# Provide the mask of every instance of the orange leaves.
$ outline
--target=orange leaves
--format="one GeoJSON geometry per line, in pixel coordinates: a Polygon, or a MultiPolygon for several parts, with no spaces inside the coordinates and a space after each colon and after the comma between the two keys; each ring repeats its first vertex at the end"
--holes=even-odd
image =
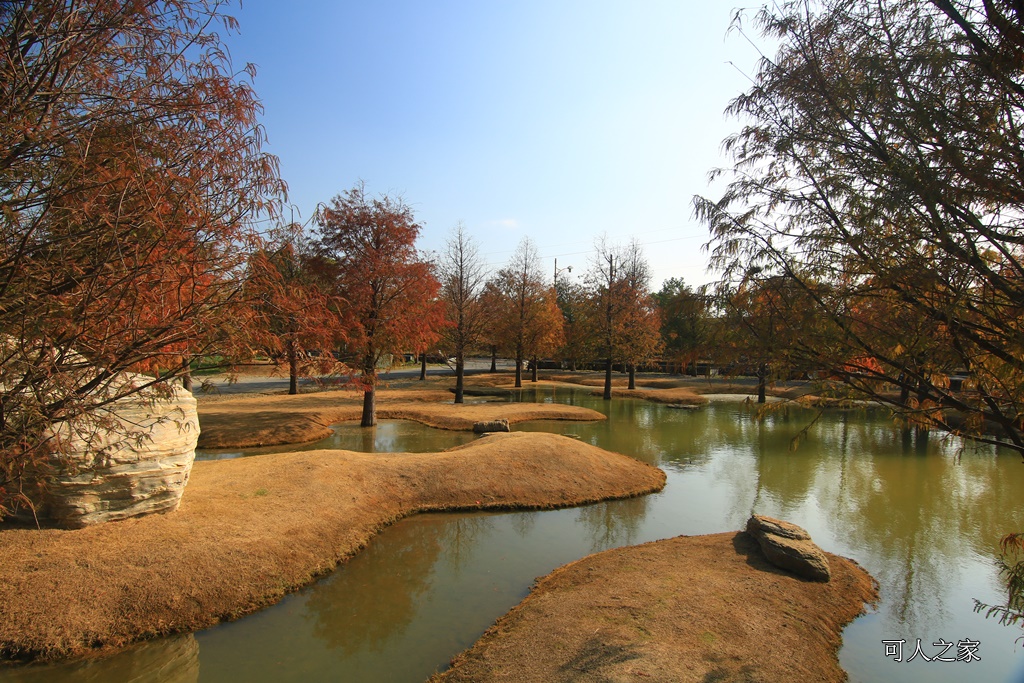
{"type": "Polygon", "coordinates": [[[859,356],[848,361],[843,368],[844,372],[862,376],[875,377],[884,377],[884,371],[877,359],[872,356],[859,356]]]}
{"type": "Polygon", "coordinates": [[[536,248],[528,238],[523,238],[507,266],[501,269],[487,285],[484,295],[485,306],[491,310],[493,343],[515,357],[518,368],[528,356],[542,356],[554,351],[563,341],[563,318],[557,304],[555,291],[545,285],[536,248]]]}
{"type": "MultiPolygon", "coordinates": [[[[32,444],[52,424],[88,415],[107,398],[94,395],[106,378],[128,368],[165,371],[182,369],[181,354],[225,353],[238,343],[242,312],[237,300],[252,218],[275,212],[284,187],[277,175],[277,159],[262,152],[263,133],[256,125],[259,104],[248,84],[237,82],[219,36],[205,31],[219,20],[220,4],[199,0],[80,0],[39,0],[0,5],[0,96],[0,327],[15,346],[40,362],[16,367],[8,356],[0,357],[0,397],[6,418],[0,431],[0,454],[8,454],[11,444],[32,444]],[[76,350],[87,358],[92,369],[71,371],[51,350],[76,350]]],[[[5,479],[0,473],[0,508],[5,479]]]]}
{"type": "Polygon", "coordinates": [[[348,348],[358,359],[365,382],[372,386],[378,366],[390,356],[399,355],[410,349],[423,349],[436,338],[444,311],[436,299],[440,286],[427,262],[421,258],[415,247],[420,228],[408,206],[400,199],[384,195],[370,198],[361,183],[341,195],[336,196],[318,218],[319,248],[336,292],[345,302],[350,317],[348,348]]]}

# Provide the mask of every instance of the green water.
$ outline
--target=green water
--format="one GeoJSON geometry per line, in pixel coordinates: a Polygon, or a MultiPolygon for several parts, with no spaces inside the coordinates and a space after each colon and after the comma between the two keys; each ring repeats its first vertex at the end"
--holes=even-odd
{"type": "MultiPolygon", "coordinates": [[[[586,423],[539,422],[517,428],[574,434],[582,440],[659,465],[669,474],[664,492],[647,497],[558,511],[499,514],[420,515],[398,523],[375,538],[365,550],[327,578],[254,615],[198,633],[146,644],[101,662],[0,672],[0,681],[421,681],[475,641],[482,631],[525,596],[533,579],[593,551],[679,535],[739,530],[752,512],[784,518],[804,526],[825,550],[854,558],[880,581],[881,600],[876,609],[848,626],[839,659],[853,681],[1024,681],[1024,651],[1013,641],[1021,632],[972,613],[973,597],[992,603],[1002,596],[993,561],[1001,534],[1024,529],[1021,501],[1024,467],[1016,455],[898,432],[881,412],[825,413],[792,452],[790,442],[817,414],[807,410],[775,411],[760,419],[741,404],[714,404],[695,412],[636,401],[618,400],[607,405],[586,393],[544,390],[523,399],[573,402],[608,412],[608,422],[586,423]],[[978,640],[981,662],[896,662],[885,656],[884,640],[906,640],[905,659],[920,637],[925,655],[938,654],[932,642],[978,640]]],[[[417,426],[405,432],[406,450],[438,450],[435,439],[458,435],[417,426]],[[417,431],[433,445],[419,449],[417,431]]]]}
{"type": "Polygon", "coordinates": [[[196,461],[237,458],[268,453],[289,452],[328,449],[338,449],[372,453],[403,452],[436,452],[471,441],[476,437],[471,433],[427,428],[416,422],[401,420],[382,420],[373,428],[361,428],[357,420],[332,425],[332,434],[318,441],[304,444],[241,449],[196,449],[196,461]]]}

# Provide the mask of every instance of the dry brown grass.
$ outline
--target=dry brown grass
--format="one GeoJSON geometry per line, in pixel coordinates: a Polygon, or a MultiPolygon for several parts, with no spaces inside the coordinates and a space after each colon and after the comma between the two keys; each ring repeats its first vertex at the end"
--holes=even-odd
{"type": "MultiPolygon", "coordinates": [[[[709,401],[696,393],[691,389],[683,387],[677,388],[641,388],[632,390],[613,388],[612,393],[613,398],[635,398],[660,403],[678,405],[702,405],[709,401]]],[[[593,395],[601,395],[603,391],[593,391],[593,395]]]]}
{"type": "MultiPolygon", "coordinates": [[[[536,433],[497,434],[440,454],[371,455],[340,451],[316,451],[197,463],[179,511],[73,531],[0,529],[0,659],[52,659],[113,650],[156,635],[191,631],[255,611],[325,573],[361,549],[382,527],[417,511],[564,507],[652,492],[664,486],[664,474],[652,467],[565,437],[536,433]]],[[[830,555],[834,579],[828,584],[805,582],[768,565],[745,533],[675,539],[602,553],[563,567],[539,582],[529,597],[499,622],[439,680],[665,680],[843,680],[836,658],[841,629],[876,593],[869,576],[851,562],[830,555]]],[[[327,391],[296,396],[220,397],[199,402],[206,446],[301,442],[327,435],[331,423],[360,416],[360,394],[327,391]]],[[[463,430],[484,419],[605,419],[601,414],[569,406],[498,403],[452,405],[448,380],[379,392],[378,415],[463,430]]],[[[731,391],[730,383],[659,379],[639,382],[644,390],[614,393],[673,403],[701,402],[698,393],[731,391]]],[[[511,374],[474,377],[475,386],[508,386],[511,374]]],[[[545,379],[593,386],[594,377],[549,376],[545,379]]]]}
{"type": "MultiPolygon", "coordinates": [[[[541,372],[541,377],[550,381],[573,384],[583,386],[592,387],[604,385],[604,374],[593,372],[579,372],[575,373],[556,373],[548,375],[541,372]]],[[[626,387],[629,379],[616,373],[612,380],[612,387],[626,387]]]]}
{"type": "Polygon", "coordinates": [[[0,606],[0,658],[54,659],[123,647],[131,642],[163,634],[194,630],[258,610],[328,571],[363,547],[381,528],[406,515],[422,511],[561,507],[644,494],[662,489],[665,474],[652,466],[561,436],[538,433],[495,434],[443,453],[376,455],[339,451],[311,451],[196,463],[179,511],[70,531],[0,529],[0,606]]]}
{"type": "Polygon", "coordinates": [[[743,532],[696,537],[682,537],[598,553],[558,569],[538,582],[529,596],[485,633],[475,646],[453,659],[453,668],[431,679],[435,683],[465,681],[612,681],[643,680],[673,682],[734,681],[842,681],[847,679],[836,658],[843,626],[861,613],[865,603],[877,599],[877,588],[868,574],[852,562],[829,554],[833,577],[830,583],[807,582],[767,564],[753,538],[743,532]]]}
{"type": "MultiPolygon", "coordinates": [[[[362,412],[361,394],[350,391],[328,391],[294,395],[252,395],[199,403],[200,432],[199,448],[250,447],[309,442],[330,436],[330,424],[348,420],[358,420],[362,412]]],[[[377,412],[378,419],[404,419],[417,421],[432,427],[453,430],[472,430],[474,422],[506,418],[510,424],[539,419],[590,421],[607,419],[602,413],[585,408],[566,405],[498,402],[453,404],[451,394],[435,385],[428,385],[423,389],[395,389],[379,392],[377,412]]]]}

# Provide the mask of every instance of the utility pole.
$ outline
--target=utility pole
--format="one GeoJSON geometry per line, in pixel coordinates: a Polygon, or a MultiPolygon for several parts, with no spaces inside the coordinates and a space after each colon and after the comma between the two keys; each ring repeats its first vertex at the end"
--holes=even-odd
{"type": "Polygon", "coordinates": [[[606,299],[606,348],[607,352],[603,396],[603,400],[610,400],[612,396],[611,387],[612,382],[613,346],[613,290],[615,282],[615,253],[610,253],[607,258],[608,268],[608,275],[606,299]]]}

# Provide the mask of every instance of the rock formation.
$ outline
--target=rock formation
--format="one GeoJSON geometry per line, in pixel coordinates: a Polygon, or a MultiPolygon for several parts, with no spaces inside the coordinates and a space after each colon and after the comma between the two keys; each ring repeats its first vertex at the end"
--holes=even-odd
{"type": "MultiPolygon", "coordinates": [[[[59,461],[55,460],[56,475],[47,481],[38,517],[61,527],[74,528],[146,514],[177,509],[192,467],[199,430],[195,398],[178,384],[169,384],[164,392],[147,389],[119,398],[98,413],[99,420],[59,426],[54,433],[65,445],[59,461]]],[[[125,382],[149,382],[151,378],[128,374],[125,382]]]]}
{"type": "Polygon", "coordinates": [[[747,530],[758,542],[767,560],[776,566],[813,581],[829,582],[831,576],[830,567],[824,553],[811,539],[810,535],[803,528],[787,522],[760,515],[754,515],[747,521],[747,530]]]}
{"type": "Polygon", "coordinates": [[[473,425],[473,432],[477,434],[493,432],[510,432],[509,423],[507,419],[499,419],[497,420],[478,422],[473,425]]]}

